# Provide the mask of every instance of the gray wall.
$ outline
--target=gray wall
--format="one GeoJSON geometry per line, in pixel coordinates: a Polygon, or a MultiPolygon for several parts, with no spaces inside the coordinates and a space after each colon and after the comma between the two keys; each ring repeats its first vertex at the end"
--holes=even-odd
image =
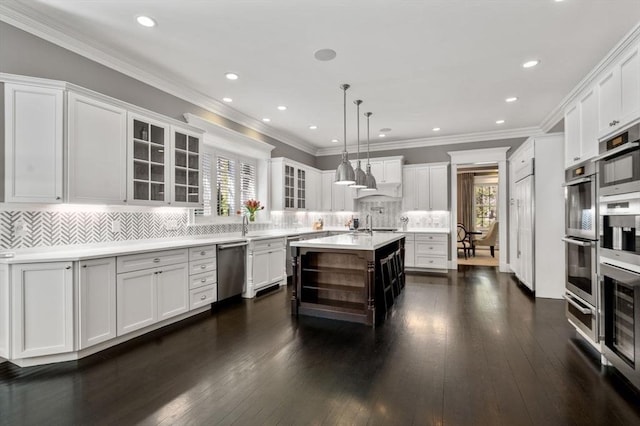
{"type": "Polygon", "coordinates": [[[315,157],[272,138],[257,132],[130,77],[10,25],[0,21],[0,72],[66,81],[179,120],[184,121],[183,114],[188,112],[202,117],[223,126],[273,145],[272,157],[286,157],[315,167],[315,157]]]}
{"type": "MultiPolygon", "coordinates": [[[[456,144],[414,148],[406,149],[397,149],[385,151],[376,151],[371,153],[371,157],[404,156],[405,164],[419,164],[437,162],[449,162],[450,158],[447,152],[456,151],[502,147],[508,146],[512,148],[507,154],[507,156],[524,142],[527,138],[515,138],[513,139],[507,139],[456,144]]],[[[330,156],[320,156],[316,158],[316,167],[322,170],[328,170],[335,169],[341,160],[341,155],[332,155],[330,156]]],[[[351,154],[350,159],[355,158],[351,154]]]]}

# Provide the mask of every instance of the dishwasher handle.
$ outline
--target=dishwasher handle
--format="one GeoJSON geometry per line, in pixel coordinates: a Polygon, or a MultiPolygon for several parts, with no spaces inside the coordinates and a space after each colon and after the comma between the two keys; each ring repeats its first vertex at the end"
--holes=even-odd
{"type": "Polygon", "coordinates": [[[247,246],[249,244],[246,242],[240,242],[242,243],[230,244],[222,245],[218,245],[218,249],[221,250],[237,247],[247,246]]]}

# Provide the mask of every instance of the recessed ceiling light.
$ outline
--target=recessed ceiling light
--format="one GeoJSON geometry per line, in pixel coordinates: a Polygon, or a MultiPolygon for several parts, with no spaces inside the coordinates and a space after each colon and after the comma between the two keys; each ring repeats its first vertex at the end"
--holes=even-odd
{"type": "Polygon", "coordinates": [[[283,111],[287,110],[287,107],[283,105],[281,105],[277,107],[278,110],[283,111]]]}
{"type": "Polygon", "coordinates": [[[314,125],[310,125],[309,128],[311,130],[315,130],[319,127],[315,125],[314,125]]]}
{"type": "Polygon", "coordinates": [[[555,2],[561,2],[565,0],[563,0],[555,0],[555,2]]]}
{"type": "Polygon", "coordinates": [[[266,118],[266,117],[261,120],[264,122],[270,122],[271,120],[270,118],[266,118]]]}
{"type": "Polygon", "coordinates": [[[237,80],[239,77],[239,75],[235,73],[231,72],[227,72],[226,74],[225,72],[225,77],[229,80],[237,80]]]}
{"type": "Polygon", "coordinates": [[[516,102],[518,99],[518,97],[509,97],[505,99],[505,102],[510,103],[516,102]]]}
{"type": "Polygon", "coordinates": [[[522,67],[525,68],[530,68],[534,67],[540,63],[540,60],[531,60],[522,64],[522,67]]]}
{"type": "Polygon", "coordinates": [[[156,24],[155,20],[147,16],[138,16],[136,19],[139,24],[145,27],[154,27],[156,24]]]}
{"type": "Polygon", "coordinates": [[[338,143],[339,141],[339,140],[334,138],[334,139],[331,140],[332,143],[338,143]]]}
{"type": "Polygon", "coordinates": [[[382,134],[382,133],[378,135],[379,138],[383,138],[386,137],[386,134],[382,134]]]}
{"type": "Polygon", "coordinates": [[[434,127],[432,130],[436,132],[441,130],[442,129],[438,127],[434,127]]]}
{"type": "Polygon", "coordinates": [[[389,128],[384,128],[380,129],[381,134],[382,133],[389,132],[393,129],[389,128]]]}
{"type": "Polygon", "coordinates": [[[332,60],[336,57],[336,53],[334,50],[330,49],[318,49],[314,54],[315,59],[316,59],[320,61],[328,61],[332,60]]]}
{"type": "Polygon", "coordinates": [[[504,124],[505,122],[505,120],[501,119],[499,120],[498,121],[497,119],[496,124],[504,124]]]}
{"type": "Polygon", "coordinates": [[[227,103],[231,103],[233,101],[232,98],[226,97],[222,98],[223,101],[227,103]]]}

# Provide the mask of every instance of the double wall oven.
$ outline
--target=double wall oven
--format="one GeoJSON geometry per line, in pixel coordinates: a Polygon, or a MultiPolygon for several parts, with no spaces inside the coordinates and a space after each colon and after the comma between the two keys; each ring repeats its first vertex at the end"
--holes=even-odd
{"type": "Polygon", "coordinates": [[[566,171],[565,196],[565,235],[566,277],[565,286],[566,312],[569,322],[587,338],[595,346],[599,339],[599,306],[598,263],[598,240],[599,236],[598,227],[598,176],[596,164],[592,162],[587,162],[566,171]]]}

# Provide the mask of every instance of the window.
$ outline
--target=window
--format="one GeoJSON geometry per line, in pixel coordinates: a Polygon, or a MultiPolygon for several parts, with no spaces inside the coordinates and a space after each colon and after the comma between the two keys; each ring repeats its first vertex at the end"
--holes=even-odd
{"type": "Polygon", "coordinates": [[[497,193],[498,187],[497,183],[476,183],[474,186],[474,204],[475,226],[475,230],[487,230],[491,224],[497,220],[497,193]]]}
{"type": "Polygon", "coordinates": [[[215,152],[206,148],[202,154],[203,192],[203,208],[195,210],[196,223],[203,223],[215,221],[215,218],[226,218],[235,216],[237,211],[243,211],[243,203],[248,200],[257,198],[256,193],[256,186],[257,164],[255,160],[240,157],[220,152],[215,152]]]}

